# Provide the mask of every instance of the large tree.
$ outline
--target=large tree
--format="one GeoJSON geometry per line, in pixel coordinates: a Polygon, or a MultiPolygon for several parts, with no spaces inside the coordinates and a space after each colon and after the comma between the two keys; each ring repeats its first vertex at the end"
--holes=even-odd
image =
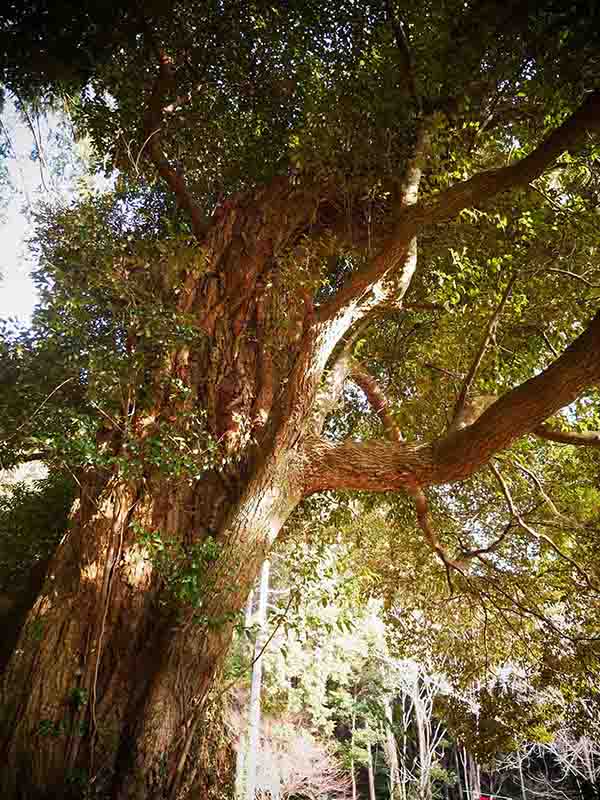
{"type": "MultiPolygon", "coordinates": [[[[98,157],[116,182],[113,193],[83,195],[72,207],[44,211],[37,239],[44,293],[33,331],[7,348],[6,458],[38,452],[76,477],[79,500],[3,678],[2,785],[4,798],[64,796],[87,776],[88,788],[118,798],[176,797],[191,792],[198,761],[192,756],[207,694],[227,652],[235,622],[266,554],[295,507],[310,495],[333,490],[403,492],[413,499],[422,534],[447,570],[465,572],[484,546],[451,552],[431,524],[426,488],[463,482],[525,436],[597,446],[598,434],[586,429],[591,404],[579,403],[583,429],[570,433],[545,422],[562,408],[592,395],[600,379],[600,316],[593,313],[599,273],[596,235],[600,93],[596,90],[597,30],[589,9],[549,2],[533,9],[521,2],[380,2],[182,2],[160,9],[125,3],[114,19],[103,5],[61,3],[51,16],[45,3],[9,7],[2,20],[3,81],[24,102],[65,94],[78,131],[89,135],[98,157]],[[351,436],[355,408],[365,414],[369,401],[388,433],[351,436]],[[474,386],[477,381],[500,397],[477,417],[474,386]],[[402,347],[412,335],[426,357],[402,359],[402,347]],[[500,316],[511,319],[509,338],[498,342],[500,316]],[[35,369],[47,376],[45,390],[33,389],[35,369]],[[432,372],[451,378],[432,388],[432,372]],[[420,413],[407,414],[420,394],[420,413]],[[480,366],[493,351],[493,369],[480,366]],[[345,400],[347,412],[330,417],[345,400]]],[[[492,465],[507,502],[515,504],[500,470],[492,465]]]]}

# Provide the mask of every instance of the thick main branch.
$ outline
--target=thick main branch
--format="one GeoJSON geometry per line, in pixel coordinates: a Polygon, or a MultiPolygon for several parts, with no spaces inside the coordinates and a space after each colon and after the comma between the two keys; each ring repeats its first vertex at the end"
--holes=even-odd
{"type": "Polygon", "coordinates": [[[447,483],[467,478],[488,462],[494,454],[508,447],[521,436],[535,431],[548,418],[580,396],[585,389],[600,383],[600,312],[587,328],[558,359],[542,372],[501,397],[472,425],[454,432],[432,443],[413,443],[380,441],[335,443],[321,439],[312,441],[305,471],[305,493],[333,489],[358,489],[373,491],[411,490],[415,487],[447,483]]]}
{"type": "MultiPolygon", "coordinates": [[[[387,235],[383,237],[378,251],[363,269],[359,270],[326,306],[320,312],[321,318],[331,317],[349,304],[363,297],[385,277],[390,275],[405,258],[410,242],[424,226],[448,221],[456,217],[463,209],[475,206],[503,192],[523,187],[541,175],[561,154],[576,147],[587,134],[600,132],[600,89],[590,93],[582,105],[560,126],[549,134],[529,155],[517,162],[504,167],[487,170],[452,186],[436,195],[432,199],[400,208],[395,221],[387,235]]],[[[414,160],[417,164],[423,156],[417,144],[414,160]]]]}

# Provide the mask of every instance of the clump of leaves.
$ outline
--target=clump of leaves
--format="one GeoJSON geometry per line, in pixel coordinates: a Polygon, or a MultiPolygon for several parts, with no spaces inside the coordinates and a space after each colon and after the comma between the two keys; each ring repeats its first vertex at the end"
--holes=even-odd
{"type": "Polygon", "coordinates": [[[211,536],[188,546],[170,536],[164,535],[161,531],[138,528],[139,541],[145,548],[154,568],[163,580],[171,596],[176,603],[196,609],[195,621],[216,624],[215,620],[206,618],[201,611],[209,584],[208,574],[210,566],[216,562],[221,553],[221,547],[211,536]]]}

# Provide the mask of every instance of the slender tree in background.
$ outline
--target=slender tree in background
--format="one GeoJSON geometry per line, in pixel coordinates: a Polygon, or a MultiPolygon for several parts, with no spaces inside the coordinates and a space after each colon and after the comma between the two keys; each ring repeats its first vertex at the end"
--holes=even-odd
{"type": "Polygon", "coordinates": [[[245,800],[254,800],[256,788],[257,763],[261,732],[261,696],[263,661],[263,653],[267,640],[267,613],[269,590],[270,560],[266,558],[261,568],[257,617],[256,622],[258,630],[255,643],[254,656],[252,667],[250,699],[248,713],[248,743],[245,800]]]}
{"type": "MultiPolygon", "coordinates": [[[[1,12],[1,79],[25,101],[61,95],[107,171],[115,170],[115,192],[101,196],[87,192],[71,207],[44,211],[36,241],[43,297],[32,331],[1,345],[5,373],[2,457],[7,465],[34,453],[74,474],[79,498],[3,678],[2,797],[37,798],[98,791],[116,799],[192,796],[201,765],[192,755],[208,693],[222,665],[240,611],[270,547],[298,503],[317,493],[352,490],[404,493],[414,503],[421,534],[448,574],[465,577],[520,531],[539,541],[517,504],[511,482],[493,460],[528,436],[597,448],[592,399],[600,377],[597,234],[599,93],[596,87],[598,30],[589,7],[509,2],[385,2],[183,3],[58,4],[50,16],[43,2],[1,12]],[[503,534],[488,538],[479,525],[474,540],[442,540],[431,520],[427,491],[448,500],[459,483],[489,465],[511,519],[503,534]],[[366,399],[386,427],[388,438],[355,423],[367,411],[366,399]],[[579,399],[568,419],[578,430],[546,420],[579,399]],[[410,339],[419,342],[423,359],[406,355],[410,339]],[[475,401],[478,380],[488,399],[475,401]]],[[[594,591],[596,577],[578,563],[570,565],[581,593],[594,591]]],[[[538,557],[563,548],[546,533],[538,557]]]]}

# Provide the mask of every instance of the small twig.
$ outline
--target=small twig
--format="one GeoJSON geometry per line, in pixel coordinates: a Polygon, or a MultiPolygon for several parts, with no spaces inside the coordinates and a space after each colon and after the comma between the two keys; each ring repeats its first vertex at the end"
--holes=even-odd
{"type": "Polygon", "coordinates": [[[567,270],[556,268],[548,268],[548,271],[551,272],[568,276],[578,280],[582,282],[589,287],[596,289],[600,289],[600,284],[595,284],[590,281],[581,275],[567,270]]]}
{"type": "Polygon", "coordinates": [[[138,153],[136,157],[133,161],[134,166],[136,174],[140,173],[139,172],[139,162],[144,150],[146,146],[150,141],[152,137],[160,134],[160,128],[151,132],[146,138],[139,149],[138,153]]]}
{"type": "Polygon", "coordinates": [[[426,368],[440,373],[454,380],[464,380],[465,377],[464,374],[458,373],[435,365],[428,362],[426,362],[422,365],[426,368]]]}
{"type": "Polygon", "coordinates": [[[515,461],[517,468],[521,470],[524,474],[530,478],[537,488],[541,496],[552,512],[556,517],[567,522],[571,525],[573,525],[573,521],[561,513],[544,489],[540,478],[532,471],[517,461],[515,461]]]}
{"type": "Polygon", "coordinates": [[[101,414],[107,419],[108,419],[112,426],[113,426],[119,430],[123,433],[125,432],[116,419],[103,410],[94,400],[89,403],[101,414]]]}
{"type": "Polygon", "coordinates": [[[479,558],[483,555],[485,555],[495,551],[505,539],[512,527],[512,521],[510,521],[503,531],[491,544],[486,547],[472,550],[467,550],[460,554],[463,560],[470,560],[474,558],[479,558]]]}
{"type": "Polygon", "coordinates": [[[454,429],[464,409],[468,395],[476,377],[488,347],[494,335],[502,312],[510,295],[512,289],[517,278],[517,274],[513,274],[509,281],[498,306],[490,318],[487,325],[485,334],[468,373],[464,381],[455,405],[450,430],[454,429]]]}
{"type": "Polygon", "coordinates": [[[15,94],[19,107],[25,118],[27,125],[34,140],[34,142],[39,158],[40,179],[44,190],[49,193],[50,191],[46,183],[44,172],[44,168],[48,170],[48,167],[43,150],[41,139],[36,132],[35,127],[25,104],[16,93],[15,94]]]}
{"type": "Polygon", "coordinates": [[[525,522],[517,509],[507,484],[494,462],[490,462],[489,467],[499,483],[509,508],[511,515],[521,528],[528,533],[534,538],[546,542],[558,556],[572,565],[584,580],[588,587],[596,592],[600,592],[600,588],[594,584],[585,570],[580,566],[578,562],[569,556],[561,550],[551,537],[537,531],[525,522]]]}
{"type": "Polygon", "coordinates": [[[540,333],[544,341],[553,354],[555,358],[557,358],[561,355],[559,353],[553,345],[547,335],[544,331],[540,331],[540,333]]]}

